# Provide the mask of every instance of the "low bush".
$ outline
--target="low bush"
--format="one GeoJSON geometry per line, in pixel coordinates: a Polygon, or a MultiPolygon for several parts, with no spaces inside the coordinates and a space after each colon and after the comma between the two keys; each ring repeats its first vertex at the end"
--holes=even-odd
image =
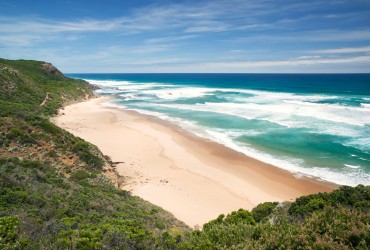
{"type": "Polygon", "coordinates": [[[254,208],[252,209],[251,213],[253,217],[256,222],[265,222],[268,220],[268,216],[270,216],[270,215],[279,203],[277,202],[266,202],[258,205],[254,208]]]}

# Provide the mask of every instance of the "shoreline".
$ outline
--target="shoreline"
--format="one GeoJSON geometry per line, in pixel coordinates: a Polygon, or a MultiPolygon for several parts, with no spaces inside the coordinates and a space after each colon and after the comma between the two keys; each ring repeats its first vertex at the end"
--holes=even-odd
{"type": "Polygon", "coordinates": [[[117,165],[117,172],[126,178],[122,187],[136,195],[171,212],[176,217],[192,227],[200,226],[221,214],[226,214],[241,208],[250,210],[260,203],[267,201],[279,201],[292,200],[302,195],[333,190],[340,185],[307,177],[297,178],[290,172],[257,160],[220,144],[196,136],[169,122],[128,110],[105,106],[106,97],[100,97],[86,101],[66,106],[60,116],[56,117],[54,121],[57,125],[97,146],[105,154],[111,157],[113,162],[123,162],[117,165]]]}

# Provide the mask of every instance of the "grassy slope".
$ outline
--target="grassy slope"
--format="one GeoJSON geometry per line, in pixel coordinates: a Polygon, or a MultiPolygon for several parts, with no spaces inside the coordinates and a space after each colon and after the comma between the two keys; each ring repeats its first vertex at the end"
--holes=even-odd
{"type": "Polygon", "coordinates": [[[23,60],[15,61],[0,59],[0,103],[2,108],[0,112],[1,116],[16,116],[51,115],[56,113],[58,109],[64,102],[82,99],[87,94],[91,96],[92,92],[88,84],[83,81],[68,78],[58,71],[53,72],[51,69],[45,69],[44,62],[23,60]],[[46,105],[39,107],[45,96],[48,91],[50,94],[50,98],[46,105]]]}
{"type": "Polygon", "coordinates": [[[189,230],[184,224],[165,211],[126,192],[117,190],[111,181],[102,172],[114,173],[114,169],[96,147],[53,125],[48,119],[64,104],[80,100],[92,95],[91,86],[83,81],[68,78],[51,66],[37,61],[13,61],[0,59],[0,213],[0,249],[26,248],[31,249],[89,249],[100,248],[113,249],[132,248],[139,249],[158,248],[162,245],[160,236],[165,232],[180,232],[189,230]],[[48,99],[44,105],[40,106],[48,92],[48,99]]]}
{"type": "Polygon", "coordinates": [[[293,203],[264,203],[257,206],[251,213],[242,209],[226,216],[221,215],[216,219],[204,225],[203,230],[189,231],[186,226],[161,209],[115,188],[102,172],[114,173],[114,169],[96,147],[55,126],[48,120],[62,104],[83,99],[87,95],[92,95],[91,87],[84,82],[67,78],[49,66],[43,66],[44,62],[28,61],[10,61],[0,59],[0,186],[0,249],[24,248],[29,249],[313,249],[370,249],[370,187],[359,186],[355,188],[343,187],[329,194],[319,194],[300,197],[293,203]],[[48,92],[50,97],[44,106],[39,107],[48,92]]]}

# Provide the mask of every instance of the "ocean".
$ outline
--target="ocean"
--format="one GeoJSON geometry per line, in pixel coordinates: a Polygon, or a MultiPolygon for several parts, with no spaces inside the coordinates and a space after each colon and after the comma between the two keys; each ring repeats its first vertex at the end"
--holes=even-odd
{"type": "Polygon", "coordinates": [[[215,141],[247,155],[291,172],[297,177],[308,176],[344,185],[354,186],[359,184],[370,185],[370,74],[67,74],[71,77],[84,79],[100,88],[96,90],[96,94],[114,97],[110,105],[153,116],[176,124],[198,136],[215,141]]]}

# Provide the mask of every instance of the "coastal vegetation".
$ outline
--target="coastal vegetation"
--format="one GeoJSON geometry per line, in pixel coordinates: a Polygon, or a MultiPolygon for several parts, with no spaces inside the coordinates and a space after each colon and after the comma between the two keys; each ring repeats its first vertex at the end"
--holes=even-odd
{"type": "MultiPolygon", "coordinates": [[[[294,202],[275,203],[267,202],[259,205],[250,212],[241,209],[226,216],[220,215],[217,219],[205,224],[202,231],[195,231],[185,234],[178,248],[183,249],[370,249],[370,187],[360,185],[355,188],[344,186],[330,193],[322,193],[300,197],[294,202]]],[[[175,243],[173,249],[176,249],[175,243]]]]}
{"type": "Polygon", "coordinates": [[[179,231],[183,232],[189,230],[187,226],[162,209],[115,187],[123,178],[116,175],[114,167],[108,157],[104,156],[95,146],[59,128],[49,121],[51,116],[57,114],[58,109],[71,102],[80,101],[93,96],[92,86],[83,81],[67,78],[50,64],[36,61],[14,61],[0,59],[0,217],[0,249],[145,249],[160,246],[158,240],[163,232],[179,231]],[[113,183],[107,176],[119,181],[113,183]]]}
{"type": "Polygon", "coordinates": [[[67,104],[93,97],[93,87],[84,81],[68,78],[53,66],[45,62],[21,60],[15,61],[0,59],[0,249],[370,249],[370,187],[361,185],[354,187],[343,186],[332,192],[303,196],[292,202],[268,202],[260,204],[251,211],[240,209],[227,215],[221,215],[204,225],[201,230],[193,230],[164,210],[118,188],[125,178],[117,175],[113,163],[93,145],[54,125],[49,119],[67,104]]]}

